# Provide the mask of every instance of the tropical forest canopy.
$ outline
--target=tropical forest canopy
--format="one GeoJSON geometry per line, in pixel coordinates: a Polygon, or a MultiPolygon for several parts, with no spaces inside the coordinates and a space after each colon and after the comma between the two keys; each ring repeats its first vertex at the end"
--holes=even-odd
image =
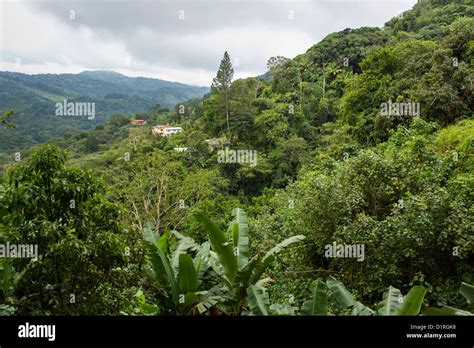
{"type": "MultiPolygon", "coordinates": [[[[270,57],[265,76],[234,80],[230,54],[225,52],[209,94],[199,99],[184,99],[169,109],[158,99],[149,109],[131,118],[148,121],[144,126],[130,124],[131,116],[118,112],[108,115],[107,121],[88,131],[74,130],[43,145],[15,151],[6,157],[0,187],[0,243],[38,245],[38,259],[0,258],[0,314],[211,315],[350,315],[472,314],[474,274],[474,126],[473,111],[474,7],[470,1],[419,1],[412,9],[387,22],[383,28],[348,29],[331,34],[296,58],[270,57]],[[151,126],[170,124],[184,130],[167,138],[154,135],[151,126]]],[[[4,113],[0,126],[8,138],[18,121],[12,113],[4,113]]]]}

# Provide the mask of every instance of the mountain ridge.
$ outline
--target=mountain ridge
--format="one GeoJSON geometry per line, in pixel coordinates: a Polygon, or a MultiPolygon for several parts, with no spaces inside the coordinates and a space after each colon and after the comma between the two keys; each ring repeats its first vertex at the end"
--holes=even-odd
{"type": "Polygon", "coordinates": [[[128,115],[144,112],[154,105],[159,104],[164,107],[170,108],[180,102],[204,96],[210,89],[206,87],[194,86],[158,79],[142,77],[130,77],[114,71],[108,70],[91,71],[87,70],[77,74],[29,74],[5,71],[0,71],[0,113],[4,113],[9,110],[16,110],[11,121],[17,128],[0,128],[0,137],[3,141],[0,145],[0,152],[16,150],[20,147],[32,145],[46,141],[52,137],[59,136],[70,130],[81,130],[90,129],[97,125],[103,123],[111,114],[120,113],[128,115]],[[92,120],[80,117],[68,118],[58,118],[55,114],[55,104],[64,100],[75,102],[92,102],[96,104],[97,116],[92,120]]]}

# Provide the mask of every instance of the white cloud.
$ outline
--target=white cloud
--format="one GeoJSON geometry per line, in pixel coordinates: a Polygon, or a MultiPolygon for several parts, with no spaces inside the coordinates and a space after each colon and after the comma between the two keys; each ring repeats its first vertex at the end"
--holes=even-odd
{"type": "Polygon", "coordinates": [[[275,54],[293,57],[305,51],[329,33],[350,27],[371,26],[381,26],[393,16],[411,7],[416,2],[409,0],[385,1],[255,1],[220,1],[216,0],[173,2],[164,0],[156,1],[140,0],[136,1],[80,0],[64,1],[50,0],[32,1],[28,0],[12,1],[0,0],[1,20],[1,41],[2,53],[0,69],[30,73],[71,73],[96,69],[115,70],[130,76],[146,76],[199,85],[210,85],[225,49],[229,52],[235,63],[237,58],[240,65],[235,67],[235,77],[255,76],[264,73],[267,59],[275,54]],[[185,19],[179,19],[179,10],[184,10],[185,19]],[[21,59],[21,66],[14,65],[16,57],[21,59]],[[70,10],[75,10],[75,19],[70,19],[70,10]]]}

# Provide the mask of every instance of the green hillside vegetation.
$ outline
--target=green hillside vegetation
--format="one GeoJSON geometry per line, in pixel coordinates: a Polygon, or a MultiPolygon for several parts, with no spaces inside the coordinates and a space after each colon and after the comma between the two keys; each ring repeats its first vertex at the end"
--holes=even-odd
{"type": "Polygon", "coordinates": [[[112,113],[120,113],[130,115],[145,111],[157,103],[169,108],[182,100],[201,97],[210,89],[155,79],[139,77],[135,78],[127,77],[118,73],[109,71],[86,71],[78,74],[47,74],[31,75],[9,72],[0,72],[0,112],[11,110],[16,111],[11,121],[18,125],[13,129],[0,128],[0,136],[2,140],[0,147],[0,153],[5,157],[7,153],[19,151],[34,144],[43,143],[53,137],[61,136],[68,131],[90,129],[104,122],[112,113]],[[82,103],[86,102],[95,103],[95,116],[92,120],[85,117],[64,117],[56,116],[56,103],[65,101],[82,103]]]}
{"type": "MultiPolygon", "coordinates": [[[[133,117],[147,120],[147,126],[131,126],[129,113],[116,113],[92,130],[74,130],[43,145],[26,149],[18,163],[9,158],[0,186],[0,242],[39,244],[40,259],[0,259],[0,314],[217,315],[473,315],[474,270],[474,123],[473,112],[474,6],[468,1],[421,1],[401,17],[390,20],[383,28],[348,29],[331,34],[296,58],[270,57],[268,73],[260,77],[234,80],[226,51],[210,93],[202,98],[189,98],[170,108],[156,104],[133,117]],[[223,163],[221,149],[256,151],[258,160],[252,163],[223,163]],[[362,245],[365,252],[357,257],[329,257],[327,251],[332,245],[362,245]],[[180,126],[184,132],[168,137],[155,136],[149,127],[164,124],[180,126]],[[409,113],[383,113],[386,104],[414,106],[409,113]]],[[[3,129],[16,119],[1,119],[3,129]]]]}

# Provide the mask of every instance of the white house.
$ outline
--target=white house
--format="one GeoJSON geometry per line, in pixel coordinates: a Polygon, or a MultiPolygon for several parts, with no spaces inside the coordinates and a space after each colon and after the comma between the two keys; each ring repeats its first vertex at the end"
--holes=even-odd
{"type": "Polygon", "coordinates": [[[180,127],[176,127],[166,126],[162,128],[162,135],[164,136],[168,136],[182,132],[184,130],[180,127]]]}
{"type": "Polygon", "coordinates": [[[183,131],[184,130],[180,127],[174,127],[167,125],[159,125],[155,126],[151,126],[153,135],[168,136],[173,135],[179,133],[183,131]]]}

